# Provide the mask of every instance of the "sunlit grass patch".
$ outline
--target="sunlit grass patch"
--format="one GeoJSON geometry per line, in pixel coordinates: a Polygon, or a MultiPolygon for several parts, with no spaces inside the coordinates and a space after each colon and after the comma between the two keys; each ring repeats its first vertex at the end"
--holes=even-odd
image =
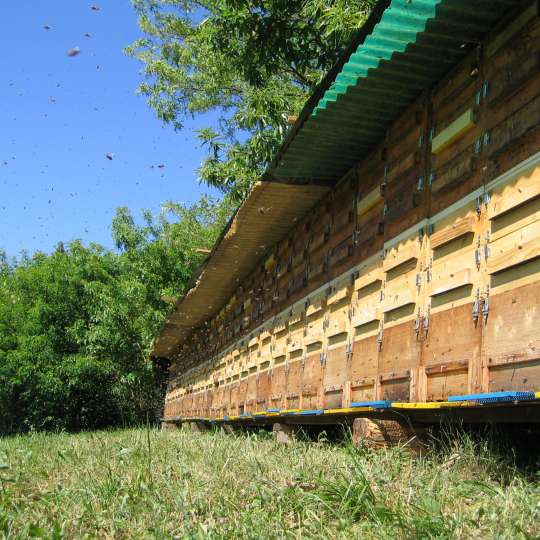
{"type": "Polygon", "coordinates": [[[324,442],[299,442],[281,446],[266,434],[226,435],[220,432],[199,434],[186,431],[162,431],[141,429],[77,434],[34,434],[0,440],[0,538],[328,538],[534,538],[540,535],[540,486],[534,474],[522,472],[505,459],[491,452],[488,444],[478,443],[465,436],[450,439],[442,448],[416,460],[401,448],[372,451],[324,442]]]}

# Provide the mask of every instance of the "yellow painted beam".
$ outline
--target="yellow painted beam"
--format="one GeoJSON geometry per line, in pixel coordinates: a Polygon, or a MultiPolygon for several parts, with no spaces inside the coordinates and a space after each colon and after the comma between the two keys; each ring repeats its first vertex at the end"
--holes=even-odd
{"type": "Polygon", "coordinates": [[[362,412],[369,412],[375,410],[371,407],[356,407],[354,408],[348,408],[332,409],[328,409],[324,410],[324,414],[348,414],[362,412]]]}
{"type": "Polygon", "coordinates": [[[438,135],[433,138],[432,145],[432,154],[438,154],[447,148],[460,138],[471,129],[475,126],[475,118],[474,111],[471,107],[463,113],[449,125],[441,131],[438,135]]]}
{"type": "Polygon", "coordinates": [[[391,403],[391,407],[395,409],[422,409],[426,410],[433,409],[450,408],[471,406],[470,402],[417,402],[413,403],[399,402],[391,403]]]}

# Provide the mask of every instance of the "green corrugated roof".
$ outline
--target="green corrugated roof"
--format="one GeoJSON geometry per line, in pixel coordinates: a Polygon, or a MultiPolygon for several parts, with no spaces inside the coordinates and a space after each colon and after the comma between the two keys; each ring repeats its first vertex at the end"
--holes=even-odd
{"type": "Polygon", "coordinates": [[[334,80],[327,88],[319,89],[319,101],[311,100],[268,171],[268,178],[289,181],[308,181],[332,183],[342,176],[380,141],[393,121],[422,91],[431,87],[466,55],[512,9],[524,3],[517,0],[392,0],[385,2],[371,31],[350,55],[338,71],[334,80]]]}

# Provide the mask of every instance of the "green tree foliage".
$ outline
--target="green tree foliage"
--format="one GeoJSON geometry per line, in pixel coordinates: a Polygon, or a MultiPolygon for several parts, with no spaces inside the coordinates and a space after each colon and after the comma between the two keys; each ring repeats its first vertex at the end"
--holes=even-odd
{"type": "Polygon", "coordinates": [[[109,251],[97,245],[86,247],[77,241],[65,246],[61,244],[51,256],[40,253],[10,263],[4,255],[0,258],[0,434],[33,429],[86,429],[139,422],[160,407],[160,372],[148,361],[151,344],[175,298],[186,286],[202,259],[196,248],[208,248],[214,243],[230,215],[231,207],[225,202],[217,204],[204,199],[194,206],[168,204],[158,217],[145,213],[143,226],[137,225],[127,209],[119,208],[112,224],[113,236],[119,251],[109,251]]]}
{"type": "Polygon", "coordinates": [[[274,154],[287,128],[287,117],[298,113],[310,92],[336,61],[356,30],[361,26],[375,0],[133,0],[144,36],[127,48],[127,52],[143,62],[145,79],[140,88],[160,118],[180,129],[186,117],[215,110],[220,112],[220,125],[199,130],[199,138],[208,148],[208,155],[199,171],[200,179],[240,200],[255,180],[259,177],[274,154]]]}

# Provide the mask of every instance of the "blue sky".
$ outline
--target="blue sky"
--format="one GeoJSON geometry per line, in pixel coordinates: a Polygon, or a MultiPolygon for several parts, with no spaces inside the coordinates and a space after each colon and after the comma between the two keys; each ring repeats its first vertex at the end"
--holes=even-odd
{"type": "Polygon", "coordinates": [[[76,238],[112,247],[110,224],[117,206],[128,206],[137,217],[145,207],[157,213],[163,202],[170,200],[188,203],[211,191],[197,182],[196,170],[204,156],[193,130],[212,122],[212,116],[187,122],[185,130],[179,133],[161,123],[136,89],[141,79],[139,63],[123,54],[123,48],[140,36],[131,0],[3,0],[0,24],[0,48],[3,53],[0,77],[0,247],[10,256],[18,255],[22,249],[51,251],[60,240],[68,242],[76,238]],[[79,56],[69,57],[66,51],[75,47],[81,48],[79,56]],[[92,5],[100,6],[99,11],[91,10],[92,5]]]}

